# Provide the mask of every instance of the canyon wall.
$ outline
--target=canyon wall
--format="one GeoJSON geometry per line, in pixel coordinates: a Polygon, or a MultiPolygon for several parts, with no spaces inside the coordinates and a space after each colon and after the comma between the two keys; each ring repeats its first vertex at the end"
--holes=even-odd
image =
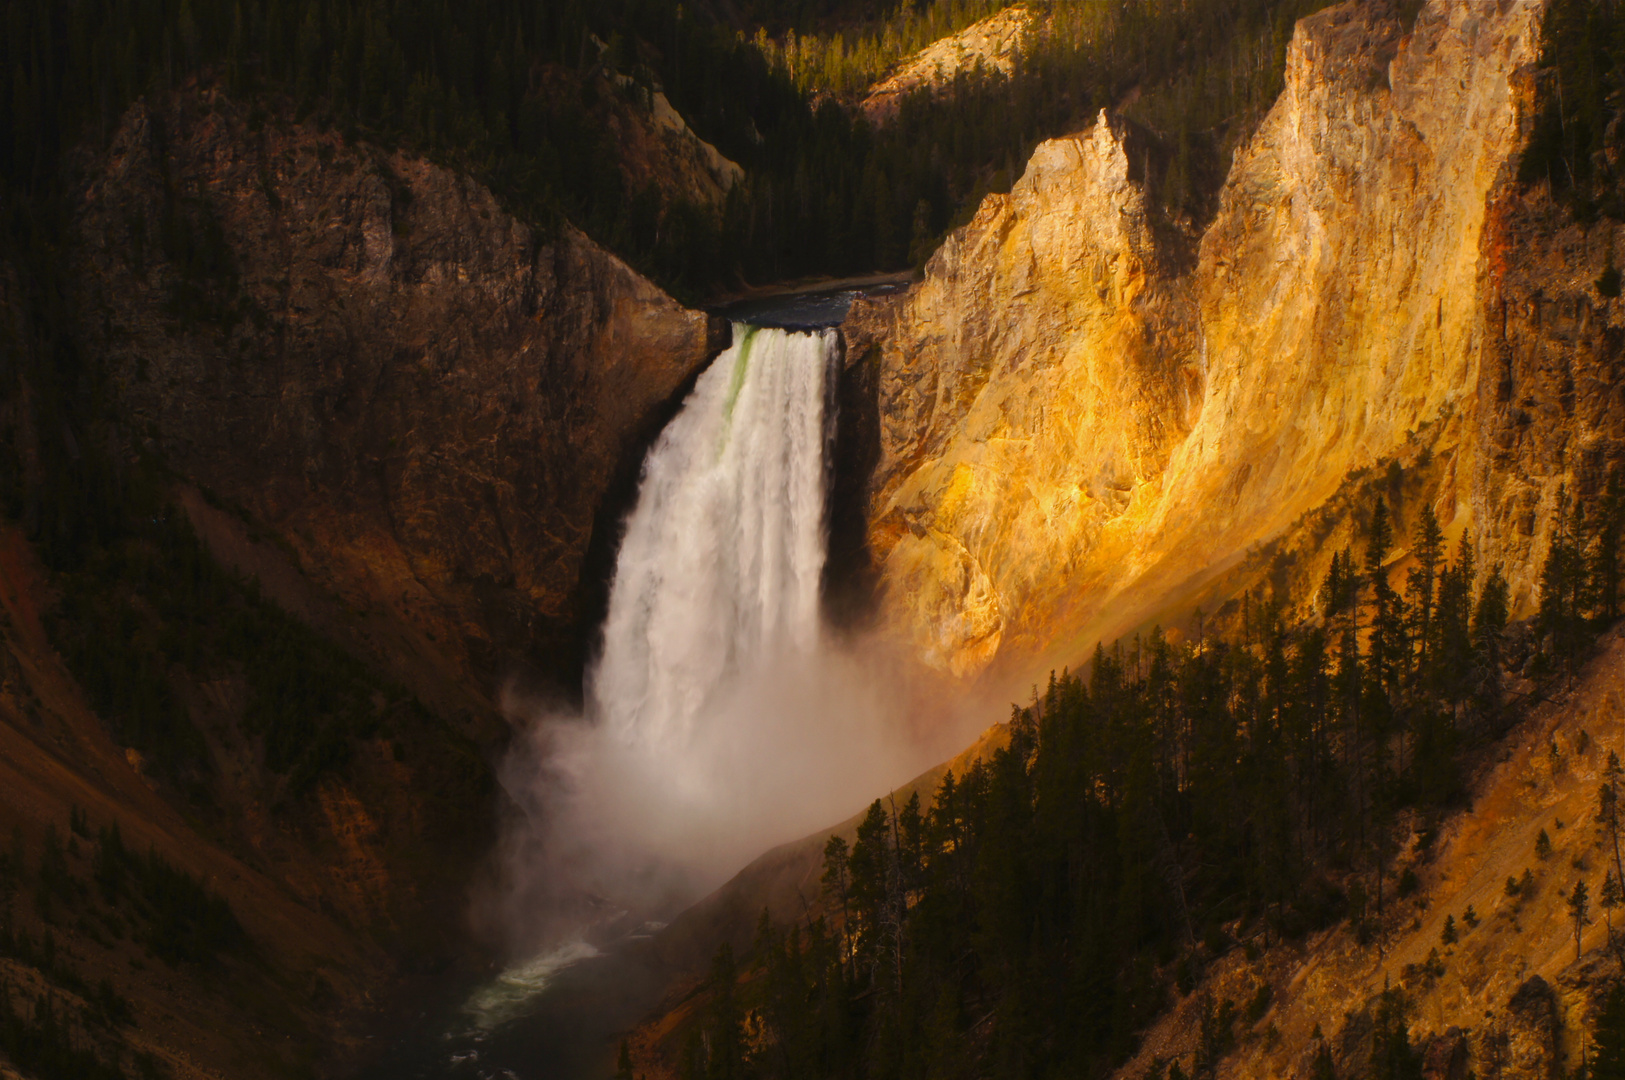
{"type": "Polygon", "coordinates": [[[1619,335],[1592,284],[1612,240],[1562,223],[1563,213],[1514,181],[1533,97],[1542,3],[1430,1],[1408,25],[1397,4],[1344,4],[1300,21],[1289,47],[1284,92],[1237,156],[1195,258],[1146,202],[1130,131],[1105,115],[1090,132],[1041,144],[1010,195],[993,195],[929,262],[924,280],[892,310],[859,309],[854,336],[876,366],[883,446],[870,490],[870,545],[881,575],[879,619],[889,635],[931,665],[960,678],[1028,675],[1038,662],[1073,663],[1091,646],[1155,618],[1327,502],[1351,476],[1387,462],[1425,460],[1438,479],[1427,494],[1447,528],[1470,529],[1507,568],[1518,602],[1527,605],[1545,543],[1539,535],[1559,486],[1595,486],[1602,464],[1619,458],[1619,335]],[[1517,521],[1520,540],[1502,540],[1506,520],[1517,521]]]}
{"type": "Polygon", "coordinates": [[[618,524],[613,512],[598,520],[610,492],[633,484],[641,454],[685,385],[723,343],[727,328],[679,305],[566,223],[544,236],[507,213],[485,187],[450,169],[240,106],[217,91],[194,89],[132,107],[81,195],[74,237],[83,348],[106,359],[128,426],[179,473],[285,540],[303,570],[354,610],[384,616],[401,629],[402,678],[424,665],[485,689],[519,666],[570,677],[595,603],[581,586],[594,535],[618,524]]]}

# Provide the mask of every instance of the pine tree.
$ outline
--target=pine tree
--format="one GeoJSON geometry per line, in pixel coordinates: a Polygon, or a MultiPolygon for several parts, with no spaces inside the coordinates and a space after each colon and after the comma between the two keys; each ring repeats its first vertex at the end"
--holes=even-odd
{"type": "Polygon", "coordinates": [[[1544,644],[1547,656],[1559,664],[1573,678],[1582,659],[1591,586],[1587,553],[1587,521],[1583,505],[1577,498],[1570,504],[1566,491],[1560,491],[1555,522],[1540,580],[1540,601],[1535,623],[1537,632],[1544,644]]]}
{"type": "Polygon", "coordinates": [[[1625,890],[1621,889],[1620,880],[1612,870],[1608,870],[1600,892],[1599,905],[1605,912],[1609,946],[1611,950],[1616,946],[1612,929],[1611,912],[1625,902],[1625,890]]]}
{"type": "Polygon", "coordinates": [[[745,1065],[746,1050],[743,1027],[744,1016],[738,997],[738,971],[731,947],[725,942],[715,956],[707,986],[711,994],[707,1027],[705,1080],[742,1080],[746,1076],[745,1065]]]}
{"type": "Polygon", "coordinates": [[[1616,983],[1607,994],[1593,1034],[1593,1053],[1590,1063],[1589,1080],[1625,1080],[1625,984],[1616,983]]]}
{"type": "Polygon", "coordinates": [[[1370,1074],[1372,1080],[1423,1080],[1422,1059],[1410,1043],[1403,995],[1397,988],[1383,991],[1379,999],[1373,1036],[1371,1069],[1370,1074]]]}
{"type": "Polygon", "coordinates": [[[1311,1073],[1311,1080],[1337,1080],[1337,1074],[1329,1046],[1321,1040],[1315,1055],[1311,1073]]]}
{"type": "Polygon", "coordinates": [[[1615,872],[1618,879],[1625,884],[1625,863],[1621,859],[1620,827],[1621,809],[1619,802],[1619,779],[1623,771],[1617,752],[1610,750],[1602,772],[1602,780],[1598,790],[1597,820],[1610,842],[1615,858],[1615,872]]]}
{"type": "Polygon", "coordinates": [[[821,886],[826,897],[832,901],[838,901],[840,917],[840,950],[843,966],[849,968],[852,961],[849,875],[849,848],[845,839],[837,835],[831,835],[826,843],[824,850],[824,870],[821,877],[821,886]]]}
{"type": "Polygon", "coordinates": [[[1368,531],[1365,561],[1365,577],[1371,588],[1371,631],[1368,647],[1368,668],[1375,696],[1388,702],[1396,694],[1403,658],[1403,603],[1389,583],[1385,565],[1393,546],[1392,524],[1386,502],[1379,497],[1376,501],[1368,531]]]}
{"type": "Polygon", "coordinates": [[[1567,901],[1573,928],[1576,950],[1576,961],[1580,958],[1582,951],[1582,939],[1584,927],[1589,923],[1589,891],[1586,882],[1582,879],[1575,882],[1567,901]]]}
{"type": "Polygon", "coordinates": [[[1482,712],[1492,711],[1500,705],[1502,684],[1502,644],[1509,613],[1508,585],[1498,564],[1492,570],[1481,590],[1472,621],[1473,661],[1471,665],[1474,681],[1472,690],[1482,712]]]}
{"type": "Polygon", "coordinates": [[[1418,648],[1413,681],[1420,681],[1424,672],[1428,671],[1436,638],[1433,628],[1438,580],[1438,571],[1443,549],[1443,536],[1431,504],[1425,503],[1421,512],[1413,548],[1417,564],[1409,574],[1407,589],[1413,629],[1412,638],[1418,648]]]}
{"type": "Polygon", "coordinates": [[[1603,496],[1600,502],[1592,565],[1590,571],[1598,602],[1598,615],[1605,625],[1611,624],[1619,618],[1619,595],[1621,580],[1620,552],[1622,529],[1625,524],[1625,501],[1620,472],[1616,467],[1610,471],[1603,496]]]}

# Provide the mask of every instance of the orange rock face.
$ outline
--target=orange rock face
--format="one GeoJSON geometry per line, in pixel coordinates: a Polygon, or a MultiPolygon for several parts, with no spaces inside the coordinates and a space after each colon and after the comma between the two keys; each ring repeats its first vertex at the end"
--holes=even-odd
{"type": "MultiPolygon", "coordinates": [[[[1442,520],[1484,531],[1476,511],[1489,499],[1515,499],[1495,477],[1523,466],[1485,451],[1485,433],[1504,427],[1505,409],[1484,397],[1480,376],[1493,349],[1496,243],[1490,207],[1513,191],[1544,5],[1431,1],[1409,27],[1385,4],[1345,4],[1301,21],[1288,51],[1285,92],[1236,156],[1215,217],[1194,254],[1145,202],[1130,133],[1105,116],[1090,132],[1042,144],[1009,196],[989,196],[972,224],[952,236],[873,340],[883,444],[871,490],[870,543],[881,572],[881,623],[909,651],[958,679],[1027,675],[1042,661],[1059,666],[1164,610],[1327,501],[1350,472],[1426,448],[1445,478],[1432,494],[1442,520]]],[[[1525,597],[1544,547],[1493,550],[1525,597]]],[[[1574,482],[1573,462],[1550,469],[1574,482]]]]}

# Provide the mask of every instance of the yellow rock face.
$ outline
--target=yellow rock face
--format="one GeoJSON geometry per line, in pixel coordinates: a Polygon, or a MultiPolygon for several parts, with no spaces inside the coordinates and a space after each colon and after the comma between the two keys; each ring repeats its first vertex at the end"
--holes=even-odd
{"type": "MultiPolygon", "coordinates": [[[[882,568],[884,624],[913,652],[955,677],[1074,658],[1094,640],[1129,628],[1328,499],[1349,471],[1392,456],[1412,438],[1432,440],[1434,454],[1470,454],[1482,317],[1481,243],[1487,198],[1520,149],[1520,70],[1537,58],[1541,5],[1431,1],[1409,29],[1377,5],[1346,4],[1300,22],[1289,50],[1285,92],[1237,159],[1193,268],[1181,273],[1179,237],[1158,230],[1131,169],[1122,130],[1105,116],[1089,133],[1043,143],[1009,196],[989,196],[972,223],[949,239],[879,339],[882,452],[873,489],[870,543],[882,568]]],[[[1439,493],[1447,520],[1458,499],[1439,493]]]]}
{"type": "Polygon", "coordinates": [[[977,22],[958,33],[942,38],[902,61],[895,72],[870,88],[860,106],[864,115],[877,126],[894,118],[904,97],[922,88],[936,89],[952,82],[957,75],[977,72],[1009,75],[1017,58],[1041,21],[1025,6],[1007,8],[977,22]]]}

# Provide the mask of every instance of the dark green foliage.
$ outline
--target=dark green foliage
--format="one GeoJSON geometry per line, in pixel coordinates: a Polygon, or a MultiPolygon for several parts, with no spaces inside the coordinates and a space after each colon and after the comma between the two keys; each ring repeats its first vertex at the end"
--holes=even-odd
{"type": "Polygon", "coordinates": [[[1584,928],[1589,922],[1590,898],[1588,886],[1583,879],[1578,879],[1575,883],[1567,899],[1576,947],[1576,960],[1582,955],[1582,940],[1584,928]]]}
{"type": "MultiPolygon", "coordinates": [[[[965,74],[939,98],[918,94],[880,131],[828,98],[829,89],[850,96],[906,51],[1004,5],[1001,0],[949,0],[896,6],[888,20],[829,36],[751,36],[701,10],[646,0],[562,0],[544,5],[497,0],[447,6],[412,0],[351,4],[328,0],[91,0],[66,12],[10,0],[0,45],[0,181],[20,198],[5,201],[18,236],[50,226],[25,209],[32,200],[54,198],[64,154],[78,139],[105,140],[125,104],[201,73],[238,97],[461,165],[481,176],[521,215],[546,224],[562,213],[680,293],[695,295],[729,280],[902,267],[919,260],[950,223],[964,218],[988,190],[1006,190],[1039,140],[1082,128],[1133,88],[1141,93],[1131,112],[1151,140],[1137,159],[1157,199],[1178,217],[1206,216],[1232,149],[1278,94],[1291,26],[1326,0],[1123,0],[1055,4],[1043,43],[1008,76],[965,74]],[[702,137],[748,170],[720,210],[627,187],[602,97],[647,98],[658,86],[702,137]]],[[[179,271],[169,300],[172,316],[229,325],[246,315],[228,248],[205,205],[170,197],[158,242],[179,271]]],[[[794,21],[776,7],[762,14],[778,32],[794,21]]]]}
{"type": "MultiPolygon", "coordinates": [[[[1621,499],[1619,474],[1611,471],[1605,489],[1592,499],[1568,499],[1566,492],[1560,492],[1558,510],[1540,580],[1539,610],[1534,624],[1546,666],[1574,676],[1587,654],[1586,647],[1598,628],[1612,622],[1619,614],[1620,561],[1619,550],[1622,525],[1625,521],[1625,500],[1621,499]]],[[[1500,615],[1504,624],[1505,600],[1500,615]]]]}
{"type": "MultiPolygon", "coordinates": [[[[835,837],[825,846],[824,919],[791,928],[760,927],[750,977],[739,979],[725,956],[713,974],[711,1015],[691,1046],[689,1076],[1101,1076],[1132,1052],[1137,1034],[1177,994],[1190,993],[1210,959],[1269,934],[1298,935],[1347,915],[1363,945],[1382,934],[1384,892],[1390,902],[1396,814],[1448,800],[1461,754],[1498,736],[1510,718],[1462,672],[1493,667],[1504,621],[1504,582],[1492,571],[1474,597],[1473,557],[1465,544],[1446,562],[1436,525],[1422,515],[1417,546],[1425,553],[1403,596],[1385,585],[1392,524],[1381,502],[1373,503],[1363,560],[1339,551],[1320,594],[1321,621],[1293,627],[1272,601],[1243,604],[1237,640],[1205,635],[1176,646],[1161,634],[1096,652],[1087,678],[1063,671],[1010,718],[1008,746],[960,776],[946,775],[932,801],[872,802],[850,845],[835,837]],[[761,1038],[740,1044],[736,1018],[754,1014],[761,1038]],[[1441,729],[1436,758],[1422,752],[1427,724],[1441,729]]],[[[1204,1000],[1192,1074],[1212,1075],[1240,1034],[1237,1023],[1260,1023],[1272,1000],[1268,983],[1246,1002],[1204,1000]]],[[[1378,1077],[1417,1077],[1421,1059],[1406,1037],[1402,1000],[1392,992],[1377,1003],[1370,1067],[1378,1077]]],[[[1436,950],[1420,973],[1436,979],[1445,967],[1436,950]]],[[[1509,880],[1509,895],[1528,897],[1534,884],[1509,880]]],[[[1417,889],[1409,868],[1398,879],[1401,897],[1417,889]]],[[[1453,916],[1441,936],[1447,946],[1461,933],[1453,916]]],[[[1316,1075],[1332,1074],[1329,1050],[1316,1064],[1316,1075]]]]}
{"type": "Polygon", "coordinates": [[[1267,983],[1260,983],[1252,998],[1247,1002],[1246,1017],[1249,1024],[1256,1023],[1266,1014],[1273,999],[1273,987],[1267,983]]]}
{"type": "Polygon", "coordinates": [[[110,1061],[76,1037],[59,1003],[48,993],[35,998],[31,1008],[16,1001],[10,985],[0,982],[0,1051],[26,1075],[42,1080],[124,1080],[125,1075],[115,1060],[110,1061]]]}
{"type": "MultiPolygon", "coordinates": [[[[1618,219],[1625,216],[1625,179],[1616,160],[1621,146],[1618,120],[1625,97],[1625,9],[1605,0],[1555,0],[1544,19],[1541,62],[1541,108],[1519,167],[1519,178],[1523,183],[1549,182],[1556,197],[1567,202],[1580,221],[1590,221],[1599,213],[1618,219]]],[[[1618,296],[1619,272],[1611,267],[1597,284],[1602,296],[1618,296]]]]}
{"type": "Polygon", "coordinates": [[[327,773],[345,769],[355,739],[371,738],[388,719],[407,715],[431,721],[412,697],[372,675],[362,663],[260,596],[255,585],[228,574],[203,550],[181,512],[160,503],[147,516],[129,519],[124,535],[56,554],[62,566],[63,599],[50,625],[63,654],[100,716],[112,723],[121,742],[139,749],[178,786],[197,794],[213,770],[204,740],[172,688],[172,673],[185,670],[200,682],[241,672],[248,689],[244,719],[247,734],[261,738],[268,770],[288,777],[286,794],[298,798],[327,773]]]}
{"type": "Polygon", "coordinates": [[[1329,1048],[1324,1041],[1320,1041],[1315,1055],[1311,1075],[1311,1080],[1337,1080],[1335,1065],[1329,1048]]]}
{"type": "Polygon", "coordinates": [[[1621,293],[1621,274],[1618,268],[1610,261],[1596,281],[1595,286],[1601,296],[1611,299],[1618,298],[1621,293]]]}
{"type": "Polygon", "coordinates": [[[103,978],[98,983],[90,999],[103,1022],[111,1026],[119,1026],[128,1025],[133,1022],[133,1010],[130,1002],[116,991],[110,980],[103,978]]]}
{"type": "Polygon", "coordinates": [[[152,849],[145,859],[130,858],[131,876],[138,884],[141,899],[140,906],[148,917],[150,926],[145,941],[154,954],[172,966],[184,961],[201,964],[213,963],[220,953],[245,951],[248,947],[247,937],[225,900],[206,887],[203,881],[167,862],[152,849]]]}
{"type": "Polygon", "coordinates": [[[1384,992],[1378,1000],[1377,1014],[1375,1018],[1370,1076],[1372,1080],[1423,1080],[1422,1056],[1410,1044],[1405,1013],[1406,1003],[1401,990],[1391,989],[1384,992]]]}
{"type": "Polygon", "coordinates": [[[1607,993],[1593,1034],[1593,1051],[1589,1064],[1589,1080],[1625,1080],[1625,984],[1616,983],[1607,993]]]}
{"type": "Polygon", "coordinates": [[[0,955],[16,960],[25,965],[37,969],[45,980],[53,985],[86,998],[91,996],[90,988],[81,975],[67,963],[57,947],[55,934],[48,930],[36,938],[14,927],[11,914],[7,912],[4,922],[0,922],[0,955]]]}
{"type": "MultiPolygon", "coordinates": [[[[178,868],[151,849],[144,858],[127,849],[116,824],[99,830],[91,863],[96,897],[110,908],[126,910],[138,924],[137,937],[159,958],[172,965],[184,962],[211,965],[223,954],[245,954],[251,943],[226,902],[198,878],[178,868]]],[[[92,892],[70,874],[53,830],[48,830],[40,862],[36,903],[43,918],[59,907],[84,907],[92,892]]],[[[54,960],[54,939],[48,934],[37,944],[22,931],[14,931],[8,922],[0,934],[0,954],[13,956],[41,969],[51,980],[88,998],[92,993],[70,969],[58,969],[54,960]]],[[[109,985],[98,999],[112,1023],[128,1018],[128,1005],[117,1006],[109,985]]]]}
{"type": "Polygon", "coordinates": [[[36,880],[35,904],[42,917],[48,920],[58,904],[72,906],[80,896],[83,886],[70,872],[55,824],[47,826],[36,880]]]}
{"type": "Polygon", "coordinates": [[[1235,1047],[1235,1034],[1234,1030],[1235,1012],[1234,1003],[1227,999],[1220,1001],[1217,1005],[1210,999],[1204,1003],[1198,1035],[1198,1044],[1192,1076],[1199,1078],[1214,1076],[1220,1060],[1235,1047]]]}

